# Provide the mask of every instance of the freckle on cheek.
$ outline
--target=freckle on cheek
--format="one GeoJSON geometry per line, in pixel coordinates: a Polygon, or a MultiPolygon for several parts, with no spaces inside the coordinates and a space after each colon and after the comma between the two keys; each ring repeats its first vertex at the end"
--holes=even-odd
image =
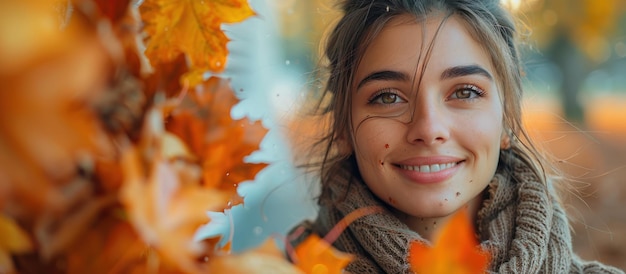
{"type": "Polygon", "coordinates": [[[459,197],[461,193],[460,192],[456,192],[456,197],[459,197]]]}
{"type": "Polygon", "coordinates": [[[385,144],[385,148],[388,149],[389,149],[390,145],[389,147],[389,144],[385,144]]]}
{"type": "Polygon", "coordinates": [[[388,202],[393,205],[397,204],[396,203],[396,202],[392,197],[388,197],[388,202]]]}

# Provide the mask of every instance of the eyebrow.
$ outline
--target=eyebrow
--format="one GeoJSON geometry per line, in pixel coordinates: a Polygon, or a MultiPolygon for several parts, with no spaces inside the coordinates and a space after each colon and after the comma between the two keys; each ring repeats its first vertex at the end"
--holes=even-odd
{"type": "MultiPolygon", "coordinates": [[[[446,69],[441,75],[439,79],[443,80],[458,77],[473,75],[481,75],[489,79],[489,80],[493,80],[493,76],[485,69],[478,65],[467,65],[465,66],[457,66],[446,69]]],[[[410,77],[406,74],[401,72],[388,70],[374,72],[370,74],[358,83],[357,90],[369,82],[380,80],[385,81],[407,81],[410,77]]]]}
{"type": "Polygon", "coordinates": [[[441,75],[440,79],[443,80],[458,77],[473,75],[481,75],[489,79],[489,80],[493,80],[493,76],[484,68],[478,65],[468,65],[466,66],[457,66],[446,69],[441,75]]]}
{"type": "Polygon", "coordinates": [[[385,71],[380,71],[374,72],[370,74],[358,83],[357,89],[361,88],[361,87],[369,82],[379,80],[388,80],[405,81],[409,79],[408,75],[404,73],[396,71],[384,70],[385,71]]]}

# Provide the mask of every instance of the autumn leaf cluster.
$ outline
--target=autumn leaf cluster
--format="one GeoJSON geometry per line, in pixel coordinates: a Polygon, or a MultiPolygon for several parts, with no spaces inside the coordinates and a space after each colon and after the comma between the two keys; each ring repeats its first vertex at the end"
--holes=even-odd
{"type": "Polygon", "coordinates": [[[203,77],[206,72],[220,73],[226,64],[228,39],[221,30],[221,24],[239,22],[255,14],[245,1],[176,1],[146,0],[139,7],[131,0],[26,0],[0,2],[0,133],[0,273],[94,273],[209,273],[221,259],[229,256],[228,251],[216,246],[219,239],[193,240],[197,227],[210,222],[206,211],[219,211],[242,202],[236,191],[238,183],[251,180],[266,164],[244,162],[244,157],[257,149],[266,132],[259,122],[231,119],[230,108],[238,102],[227,79],[203,77]]]}
{"type": "MultiPolygon", "coordinates": [[[[267,164],[245,162],[243,158],[257,149],[266,132],[259,122],[231,119],[230,110],[238,102],[227,79],[205,76],[207,72],[218,74],[224,70],[228,58],[227,38],[221,29],[222,24],[239,22],[255,14],[245,0],[145,0],[139,5],[130,0],[22,0],[0,2],[0,156],[0,273],[268,273],[341,273],[354,256],[334,250],[330,243],[355,219],[378,210],[362,209],[351,214],[323,240],[314,234],[289,253],[290,263],[270,238],[265,244],[240,254],[229,254],[228,245],[219,247],[220,237],[194,241],[197,228],[210,222],[207,211],[222,211],[244,201],[236,192],[239,183],[252,180],[267,164]]],[[[422,272],[420,258],[427,258],[426,267],[445,265],[449,246],[421,250],[416,244],[409,258],[418,272],[422,272]]],[[[475,243],[468,243],[463,250],[473,250],[475,243]]]]}

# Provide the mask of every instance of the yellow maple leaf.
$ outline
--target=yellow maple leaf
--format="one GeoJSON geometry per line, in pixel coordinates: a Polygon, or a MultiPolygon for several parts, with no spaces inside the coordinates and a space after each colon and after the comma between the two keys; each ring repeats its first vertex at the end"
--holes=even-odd
{"type": "Polygon", "coordinates": [[[146,53],[153,66],[160,63],[171,61],[181,54],[185,54],[188,58],[191,68],[188,79],[194,82],[186,83],[190,86],[197,85],[202,78],[197,76],[205,71],[220,72],[224,69],[228,52],[226,45],[228,40],[221,28],[222,23],[234,23],[242,21],[250,16],[254,15],[254,11],[250,7],[246,0],[217,0],[205,1],[183,0],[146,0],[140,7],[141,17],[145,24],[145,31],[148,35],[146,47],[146,53]]]}
{"type": "Polygon", "coordinates": [[[435,239],[434,246],[429,247],[420,242],[416,241],[411,243],[408,259],[412,270],[416,273],[437,273],[460,274],[470,274],[485,273],[489,263],[489,254],[484,251],[480,250],[471,223],[468,218],[465,210],[461,210],[445,225],[435,239]]]}
{"type": "Polygon", "coordinates": [[[0,1],[0,61],[0,74],[19,73],[25,66],[29,66],[43,58],[51,56],[77,44],[78,30],[75,24],[67,27],[62,31],[59,27],[62,23],[62,5],[68,1],[54,0],[24,0],[20,1],[0,1]]]}
{"type": "Polygon", "coordinates": [[[15,221],[1,213],[0,215],[0,273],[13,273],[15,269],[11,258],[11,254],[20,253],[24,253],[32,250],[33,246],[29,237],[15,222],[15,221]]]}

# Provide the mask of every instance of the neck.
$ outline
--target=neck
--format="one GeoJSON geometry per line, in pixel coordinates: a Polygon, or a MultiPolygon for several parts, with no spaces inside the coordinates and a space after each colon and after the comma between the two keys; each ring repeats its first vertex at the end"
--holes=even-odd
{"type": "MultiPolygon", "coordinates": [[[[405,215],[399,218],[411,229],[415,231],[425,239],[432,243],[440,231],[458,210],[446,216],[430,217],[425,218],[416,216],[409,216],[405,215]]],[[[480,194],[469,202],[463,207],[467,208],[469,220],[472,224],[476,225],[477,214],[483,201],[483,196],[480,194]]],[[[475,231],[476,227],[474,227],[475,231]]]]}

